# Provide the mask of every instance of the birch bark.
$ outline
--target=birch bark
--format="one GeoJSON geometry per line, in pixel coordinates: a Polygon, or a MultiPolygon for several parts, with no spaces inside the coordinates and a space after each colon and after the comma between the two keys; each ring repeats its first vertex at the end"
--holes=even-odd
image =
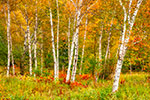
{"type": "Polygon", "coordinates": [[[31,42],[30,29],[29,25],[27,25],[27,30],[28,38],[28,42],[29,54],[29,66],[30,68],[29,67],[30,77],[32,74],[32,55],[31,46],[31,42]]]}
{"type": "Polygon", "coordinates": [[[77,67],[78,55],[78,43],[79,39],[78,41],[79,36],[77,35],[75,43],[75,53],[74,57],[73,66],[72,72],[71,81],[74,82],[75,80],[76,71],[77,67]]]}
{"type": "Polygon", "coordinates": [[[58,0],[56,0],[57,8],[57,15],[58,19],[57,26],[57,78],[59,78],[59,9],[58,0]]]}
{"type": "Polygon", "coordinates": [[[55,81],[56,81],[58,77],[57,76],[57,62],[55,49],[54,36],[53,27],[52,14],[51,7],[50,10],[50,20],[51,28],[52,42],[52,48],[54,60],[54,77],[55,81]]]}
{"type": "Polygon", "coordinates": [[[69,62],[70,54],[70,23],[71,25],[70,21],[70,17],[69,16],[68,28],[68,60],[69,62]]]}
{"type": "Polygon", "coordinates": [[[8,49],[8,56],[7,61],[8,59],[7,68],[7,77],[9,77],[10,63],[10,9],[9,0],[7,1],[7,5],[8,11],[7,9],[8,13],[8,17],[7,21],[8,19],[7,24],[7,35],[8,49]]]}
{"type": "MultiPolygon", "coordinates": [[[[74,46],[75,46],[75,43],[77,39],[76,39],[79,33],[79,25],[80,25],[80,14],[81,14],[81,9],[78,10],[76,10],[76,13],[77,13],[77,25],[76,25],[76,31],[73,37],[73,40],[72,40],[71,53],[70,52],[69,65],[68,65],[67,76],[66,76],[66,82],[68,82],[70,78],[70,69],[71,69],[72,57],[73,57],[74,46]]],[[[76,8],[77,9],[77,8],[76,8]]]]}
{"type": "MultiPolygon", "coordinates": [[[[36,12],[35,17],[35,25],[34,38],[34,56],[35,66],[35,70],[37,70],[37,50],[36,52],[37,46],[37,36],[38,22],[38,17],[37,12],[37,8],[36,6],[36,11],[34,12],[36,12]]],[[[37,5],[37,0],[36,1],[36,5],[37,5]]],[[[34,75],[35,77],[35,74],[34,75]]]]}
{"type": "Polygon", "coordinates": [[[86,39],[87,27],[88,22],[88,18],[86,17],[85,30],[84,36],[84,40],[82,49],[82,53],[81,62],[79,75],[81,75],[82,69],[83,60],[84,54],[85,43],[86,39]]]}
{"type": "MultiPolygon", "coordinates": [[[[103,27],[102,25],[101,35],[100,33],[99,42],[99,70],[102,66],[102,38],[103,34],[102,36],[103,32],[103,27]]],[[[99,74],[100,74],[100,73],[99,72],[99,74]]]]}
{"type": "Polygon", "coordinates": [[[42,76],[43,68],[43,60],[44,62],[43,56],[43,52],[44,54],[43,49],[43,35],[42,33],[41,45],[40,43],[41,49],[41,74],[42,76]]]}
{"type": "Polygon", "coordinates": [[[12,49],[12,41],[11,32],[10,35],[10,50],[12,63],[13,71],[13,75],[15,75],[15,71],[14,60],[12,49]]]}
{"type": "Polygon", "coordinates": [[[110,57],[109,53],[110,55],[110,43],[111,33],[113,22],[113,17],[112,19],[111,26],[109,32],[108,42],[106,52],[105,57],[105,61],[104,68],[106,65],[106,60],[107,62],[108,54],[110,57]]]}
{"type": "MultiPolygon", "coordinates": [[[[131,33],[130,33],[132,29],[133,25],[135,21],[135,18],[139,9],[140,6],[143,0],[138,0],[136,7],[131,20],[130,19],[130,15],[131,15],[129,11],[128,18],[128,23],[129,25],[128,34],[126,34],[126,24],[127,16],[126,9],[122,3],[122,2],[123,1],[119,0],[120,4],[123,8],[124,14],[124,25],[122,35],[120,49],[119,53],[119,57],[118,59],[115,73],[113,86],[112,91],[113,92],[117,91],[118,90],[119,82],[120,75],[123,62],[124,57],[126,52],[128,41],[129,43],[129,38],[131,33]],[[125,35],[127,35],[127,38],[125,38],[125,35]]],[[[131,6],[132,0],[130,0],[129,5],[129,10],[131,10],[131,6]]]]}
{"type": "MultiPolygon", "coordinates": [[[[76,5],[73,0],[70,0],[73,4],[76,10],[76,14],[75,15],[77,16],[76,20],[77,18],[76,31],[74,35],[72,40],[71,51],[69,61],[67,73],[66,80],[66,82],[68,82],[70,78],[70,72],[72,61],[73,53],[76,40],[79,40],[77,39],[78,37],[79,31],[79,27],[81,22],[84,15],[84,13],[81,17],[81,11],[83,0],[79,0],[79,1],[76,0],[76,5]]],[[[89,10],[95,3],[93,4],[86,9],[89,10]]],[[[76,56],[75,62],[78,62],[76,61],[78,60],[76,56]]],[[[77,51],[78,53],[78,50],[77,51]]]]}

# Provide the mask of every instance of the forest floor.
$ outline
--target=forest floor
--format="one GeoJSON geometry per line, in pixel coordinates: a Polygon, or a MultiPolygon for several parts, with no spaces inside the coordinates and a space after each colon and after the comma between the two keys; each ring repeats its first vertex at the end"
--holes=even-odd
{"type": "Polygon", "coordinates": [[[65,78],[66,74],[60,73],[60,78],[61,78],[58,82],[54,82],[52,76],[53,75],[41,76],[35,78],[27,75],[21,76],[19,75],[15,76],[11,76],[8,78],[2,74],[0,74],[0,100],[51,100],[150,100],[150,75],[147,73],[139,73],[125,74],[121,74],[119,90],[115,93],[113,94],[111,93],[113,80],[100,80],[96,83],[93,82],[93,78],[89,75],[85,74],[85,75],[76,76],[77,82],[73,83],[65,83],[64,76],[65,78]]]}

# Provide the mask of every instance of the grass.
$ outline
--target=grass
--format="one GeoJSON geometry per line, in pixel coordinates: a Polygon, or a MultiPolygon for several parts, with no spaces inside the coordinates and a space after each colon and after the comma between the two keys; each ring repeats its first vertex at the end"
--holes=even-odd
{"type": "Polygon", "coordinates": [[[146,73],[133,73],[132,75],[128,74],[121,74],[120,80],[120,84],[119,89],[116,93],[112,94],[111,92],[112,88],[112,84],[113,80],[101,80],[97,83],[93,83],[93,80],[81,80],[82,85],[83,84],[87,84],[87,88],[79,85],[74,85],[74,86],[59,82],[59,81],[56,83],[49,80],[47,83],[47,77],[41,77],[43,78],[37,77],[37,79],[33,78],[35,77],[23,76],[14,76],[16,77],[11,76],[8,78],[4,76],[0,75],[0,97],[1,99],[20,100],[150,100],[150,75],[146,73]]]}

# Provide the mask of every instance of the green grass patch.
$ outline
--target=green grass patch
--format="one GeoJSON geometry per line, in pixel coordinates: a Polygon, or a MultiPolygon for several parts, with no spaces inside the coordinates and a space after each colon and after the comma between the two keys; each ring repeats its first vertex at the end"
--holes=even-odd
{"type": "MultiPolygon", "coordinates": [[[[1,99],[20,100],[150,100],[150,84],[149,75],[144,73],[135,73],[131,75],[129,74],[122,74],[120,79],[120,83],[119,90],[115,93],[113,94],[111,93],[113,80],[101,81],[97,83],[93,83],[93,81],[88,81],[88,87],[83,87],[77,86],[72,88],[70,85],[63,83],[58,82],[56,83],[52,81],[49,82],[41,81],[38,82],[34,77],[24,76],[18,76],[12,77],[12,76],[8,78],[0,75],[0,97],[1,99]]],[[[85,79],[82,83],[86,83],[85,79]]]]}

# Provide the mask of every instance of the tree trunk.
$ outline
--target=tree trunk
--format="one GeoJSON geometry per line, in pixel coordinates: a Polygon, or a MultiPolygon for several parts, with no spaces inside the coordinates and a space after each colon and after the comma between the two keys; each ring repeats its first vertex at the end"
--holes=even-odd
{"type": "Polygon", "coordinates": [[[53,27],[52,14],[51,7],[50,9],[50,20],[51,28],[52,42],[52,48],[54,60],[54,77],[55,81],[56,81],[58,77],[57,76],[57,62],[55,50],[54,36],[53,27]]]}
{"type": "Polygon", "coordinates": [[[7,2],[8,11],[7,9],[8,13],[8,17],[7,21],[8,19],[7,24],[7,35],[8,49],[8,56],[7,61],[8,59],[7,68],[7,77],[9,77],[10,63],[10,9],[9,0],[7,2]]]}
{"type": "MultiPolygon", "coordinates": [[[[36,11],[35,20],[35,25],[34,38],[34,56],[35,66],[35,70],[37,70],[37,51],[36,53],[37,45],[37,36],[38,22],[38,17],[37,12],[37,8],[36,6],[36,11]]],[[[36,1],[36,5],[37,5],[37,0],[36,1]]],[[[34,76],[36,75],[35,73],[34,76]]]]}
{"type": "Polygon", "coordinates": [[[82,53],[81,62],[79,75],[81,75],[82,69],[83,59],[84,55],[84,51],[86,38],[87,26],[88,22],[88,18],[86,17],[85,30],[84,36],[84,40],[82,49],[82,53]]]}
{"type": "Polygon", "coordinates": [[[73,66],[72,72],[71,81],[74,82],[75,80],[76,71],[77,67],[78,57],[78,43],[79,39],[78,41],[79,35],[77,35],[75,43],[75,53],[74,57],[73,66]]]}
{"type": "Polygon", "coordinates": [[[66,82],[68,82],[70,78],[70,72],[72,61],[73,53],[76,40],[77,37],[79,33],[80,17],[80,13],[81,13],[79,9],[77,12],[77,20],[76,31],[73,37],[72,43],[70,56],[69,61],[67,73],[66,80],[66,82]]]}
{"type": "Polygon", "coordinates": [[[105,57],[104,70],[105,72],[106,62],[109,55],[110,57],[110,44],[111,32],[112,27],[113,23],[113,19],[112,18],[111,28],[110,26],[109,34],[107,47],[105,57]]]}
{"type": "Polygon", "coordinates": [[[70,18],[69,16],[68,28],[68,60],[69,62],[70,54],[70,18]]]}
{"type": "Polygon", "coordinates": [[[27,31],[26,30],[24,40],[24,44],[23,51],[24,51],[21,58],[21,62],[22,62],[20,67],[21,75],[25,74],[24,73],[24,68],[25,66],[24,65],[25,61],[24,63],[25,59],[25,57],[27,49],[27,43],[28,37],[27,39],[28,35],[27,31]]]}
{"type": "Polygon", "coordinates": [[[13,75],[15,75],[15,71],[14,60],[12,49],[12,41],[11,32],[10,35],[10,51],[12,62],[13,71],[13,75]]]}
{"type": "Polygon", "coordinates": [[[42,33],[41,45],[40,43],[41,49],[41,75],[43,71],[43,60],[44,62],[43,55],[43,35],[42,33]]]}
{"type": "MultiPolygon", "coordinates": [[[[98,62],[99,62],[99,69],[102,67],[102,34],[103,34],[103,26],[102,27],[101,33],[99,38],[99,61],[98,62]]],[[[100,72],[99,72],[99,75],[100,75],[100,72]]],[[[99,70],[100,71],[100,70],[99,70]]],[[[99,77],[99,76],[98,76],[99,77]]]]}
{"type": "Polygon", "coordinates": [[[106,52],[105,57],[104,70],[105,72],[106,62],[108,57],[110,46],[110,44],[111,32],[109,32],[108,42],[106,52]]]}
{"type": "Polygon", "coordinates": [[[57,15],[58,19],[57,28],[57,78],[59,78],[59,11],[58,0],[56,0],[57,8],[57,15]]]}
{"type": "MultiPolygon", "coordinates": [[[[143,0],[138,0],[138,3],[137,4],[131,20],[129,20],[128,19],[129,27],[129,31],[128,29],[129,34],[128,32],[127,37],[125,40],[126,30],[126,24],[127,16],[126,9],[122,3],[122,2],[123,1],[119,0],[120,4],[123,8],[124,12],[124,26],[122,36],[122,41],[120,46],[119,57],[118,59],[115,73],[113,86],[112,91],[113,92],[117,91],[118,90],[119,82],[120,75],[123,62],[124,57],[126,52],[128,41],[129,43],[129,38],[131,33],[130,33],[132,29],[135,19],[136,16],[140,6],[143,0]]],[[[132,2],[132,0],[130,0],[129,6],[129,8],[132,2]]],[[[128,15],[130,15],[130,12],[129,13],[128,15]]],[[[130,16],[127,18],[129,19],[130,16]]]]}
{"type": "Polygon", "coordinates": [[[28,42],[29,54],[29,67],[30,77],[32,74],[32,55],[31,46],[31,42],[30,29],[29,25],[27,25],[27,30],[28,38],[28,42]]]}

